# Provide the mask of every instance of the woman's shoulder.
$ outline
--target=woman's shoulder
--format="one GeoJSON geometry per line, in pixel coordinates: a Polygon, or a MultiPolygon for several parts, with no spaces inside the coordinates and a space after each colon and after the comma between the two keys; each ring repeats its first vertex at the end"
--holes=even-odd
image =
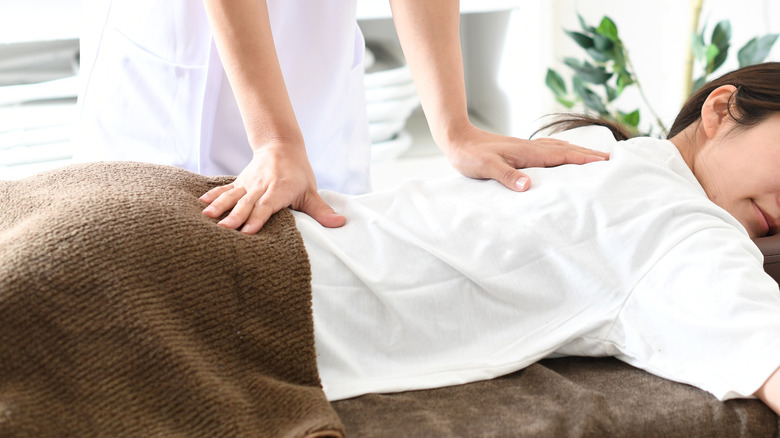
{"type": "Polygon", "coordinates": [[[556,133],[548,137],[567,141],[575,145],[604,152],[611,152],[617,141],[609,129],[603,126],[591,125],[576,128],[556,133]]]}

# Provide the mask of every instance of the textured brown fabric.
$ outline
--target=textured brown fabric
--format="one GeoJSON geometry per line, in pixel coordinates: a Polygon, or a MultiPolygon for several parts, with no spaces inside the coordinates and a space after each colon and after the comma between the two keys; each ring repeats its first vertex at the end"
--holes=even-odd
{"type": "Polygon", "coordinates": [[[768,237],[758,238],[754,240],[764,256],[764,269],[769,274],[780,284],[780,235],[774,235],[768,237]]]}
{"type": "Polygon", "coordinates": [[[518,372],[492,380],[431,390],[381,395],[373,394],[331,403],[339,414],[350,437],[564,437],[677,437],[684,438],[743,437],[748,438],[777,437],[780,433],[780,418],[759,400],[733,400],[721,402],[709,394],[693,387],[668,381],[627,365],[613,358],[572,358],[544,360],[518,372]]]}
{"type": "Polygon", "coordinates": [[[105,163],[75,166],[14,182],[0,181],[0,436],[148,437],[161,436],[204,437],[259,436],[279,437],[342,436],[342,426],[321,391],[315,360],[308,259],[289,211],[277,213],[258,235],[250,236],[221,228],[201,213],[203,205],[197,198],[211,187],[230,181],[224,178],[208,178],[168,167],[131,163],[105,163]]]}

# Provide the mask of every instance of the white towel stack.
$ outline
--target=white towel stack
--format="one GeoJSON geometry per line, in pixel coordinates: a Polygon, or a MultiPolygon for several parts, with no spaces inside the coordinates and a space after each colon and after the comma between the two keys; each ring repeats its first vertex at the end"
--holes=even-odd
{"type": "Polygon", "coordinates": [[[403,60],[402,56],[393,54],[392,50],[380,44],[368,42],[366,49],[365,74],[366,95],[369,126],[372,144],[372,161],[387,161],[396,158],[412,145],[412,135],[405,128],[407,120],[420,103],[409,69],[403,60]]]}

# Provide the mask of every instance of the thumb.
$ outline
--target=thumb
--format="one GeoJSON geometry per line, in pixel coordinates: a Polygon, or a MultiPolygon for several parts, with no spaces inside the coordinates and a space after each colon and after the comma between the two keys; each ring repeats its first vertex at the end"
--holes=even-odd
{"type": "Polygon", "coordinates": [[[312,196],[307,198],[299,211],[307,214],[310,216],[323,226],[329,228],[337,228],[343,226],[346,222],[346,218],[342,215],[337,214],[321,197],[319,194],[316,193],[312,196]]]}
{"type": "Polygon", "coordinates": [[[530,188],[531,184],[530,178],[522,172],[506,164],[502,164],[496,171],[497,178],[493,177],[495,179],[511,190],[521,192],[528,190],[530,188]]]}

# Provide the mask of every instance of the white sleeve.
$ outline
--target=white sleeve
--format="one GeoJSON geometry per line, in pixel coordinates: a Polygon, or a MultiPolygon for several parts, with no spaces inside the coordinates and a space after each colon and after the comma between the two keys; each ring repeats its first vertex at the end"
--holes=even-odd
{"type": "Polygon", "coordinates": [[[759,250],[748,237],[736,229],[723,227],[700,230],[677,244],[656,263],[638,283],[626,302],[608,338],[620,351],[619,359],[664,378],[692,385],[712,393],[721,400],[739,397],[750,397],[780,365],[780,293],[777,283],[763,271],[763,258],[759,250]]]}

